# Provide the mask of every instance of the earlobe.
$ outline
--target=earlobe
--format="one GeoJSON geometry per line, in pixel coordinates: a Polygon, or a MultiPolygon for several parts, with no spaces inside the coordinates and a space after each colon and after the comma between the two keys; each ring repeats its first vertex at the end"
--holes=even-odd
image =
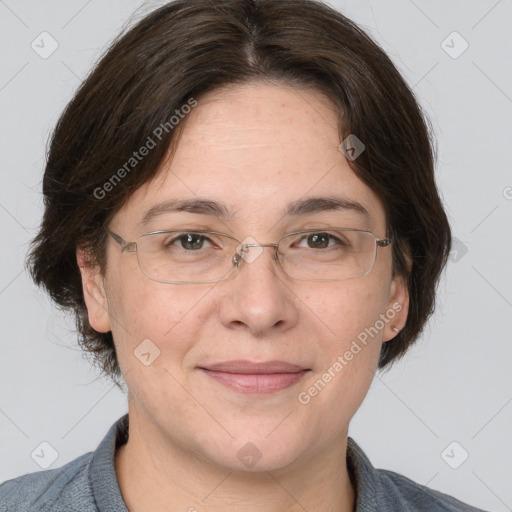
{"type": "Polygon", "coordinates": [[[89,322],[92,328],[98,332],[109,332],[111,328],[108,310],[108,303],[103,278],[99,268],[92,263],[87,252],[83,249],[78,248],[76,252],[76,256],[82,279],[82,286],[84,298],[88,313],[89,322]]]}
{"type": "Polygon", "coordinates": [[[383,341],[389,341],[398,335],[405,325],[407,319],[409,307],[409,296],[406,277],[401,275],[395,275],[391,283],[389,300],[387,305],[386,316],[389,320],[386,324],[383,334],[383,341]]]}

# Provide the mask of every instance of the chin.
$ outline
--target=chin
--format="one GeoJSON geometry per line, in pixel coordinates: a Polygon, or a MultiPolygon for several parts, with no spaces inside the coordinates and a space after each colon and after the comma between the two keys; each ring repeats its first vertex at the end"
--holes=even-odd
{"type": "MultiPolygon", "coordinates": [[[[284,431],[280,433],[275,432],[266,438],[258,432],[253,435],[247,431],[243,435],[237,436],[226,442],[224,448],[220,442],[212,446],[212,439],[206,451],[203,446],[203,451],[211,452],[206,456],[212,461],[218,465],[235,472],[241,472],[256,473],[280,470],[294,463],[307,448],[305,445],[302,450],[299,443],[304,443],[303,435],[297,439],[284,431]]],[[[265,432],[271,432],[273,429],[266,429],[265,432]]]]}

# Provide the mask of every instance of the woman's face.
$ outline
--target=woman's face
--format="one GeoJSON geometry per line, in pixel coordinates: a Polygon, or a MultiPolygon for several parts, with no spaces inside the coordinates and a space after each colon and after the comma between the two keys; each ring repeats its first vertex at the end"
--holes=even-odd
{"type": "MultiPolygon", "coordinates": [[[[392,247],[379,247],[374,270],[364,276],[343,281],[323,282],[301,281],[287,277],[275,263],[271,246],[263,249],[252,262],[247,260],[224,281],[206,284],[165,284],[148,279],[139,268],[136,254],[121,251],[120,246],[109,237],[105,280],[84,267],[84,282],[91,325],[98,331],[112,330],[119,361],[129,392],[130,422],[137,422],[148,448],[164,455],[166,446],[182,449],[201,460],[232,469],[269,470],[310,463],[314,457],[330,452],[336,443],[345,442],[349,422],[362,402],[374,376],[383,340],[390,340],[405,323],[408,304],[406,288],[401,278],[392,279],[392,247]],[[238,360],[259,363],[281,360],[306,370],[294,376],[234,377],[203,370],[213,365],[238,360]]],[[[345,227],[370,230],[379,238],[387,237],[384,209],[377,197],[351,170],[341,150],[335,111],[327,99],[317,92],[259,83],[215,90],[202,98],[186,119],[186,125],[174,157],[153,180],[137,190],[110,223],[110,229],[129,242],[150,231],[180,228],[207,229],[228,233],[240,241],[250,237],[263,244],[277,241],[284,233],[310,228],[345,227]],[[223,219],[214,214],[157,209],[146,223],[141,222],[149,210],[166,201],[207,199],[222,204],[231,214],[223,219]],[[369,214],[351,208],[306,209],[299,215],[283,214],[291,203],[328,196],[360,203],[369,214]]]]}

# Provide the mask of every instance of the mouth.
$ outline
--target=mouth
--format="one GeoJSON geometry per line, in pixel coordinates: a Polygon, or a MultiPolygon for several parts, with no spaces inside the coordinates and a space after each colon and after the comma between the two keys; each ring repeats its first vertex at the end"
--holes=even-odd
{"type": "Polygon", "coordinates": [[[219,363],[205,367],[199,367],[199,370],[206,375],[227,387],[242,393],[253,394],[268,394],[283,390],[299,382],[311,370],[307,368],[282,361],[272,361],[261,363],[256,363],[240,360],[219,363]]]}

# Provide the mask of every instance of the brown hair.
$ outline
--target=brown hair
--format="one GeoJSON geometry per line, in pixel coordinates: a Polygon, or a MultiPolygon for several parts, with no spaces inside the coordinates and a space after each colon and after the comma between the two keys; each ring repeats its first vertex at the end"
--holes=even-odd
{"type": "Polygon", "coordinates": [[[385,206],[388,225],[393,234],[393,271],[407,277],[410,305],[406,325],[394,339],[384,344],[378,368],[388,368],[419,336],[427,320],[434,310],[436,287],[451,248],[451,232],[434,179],[435,150],[430,124],[407,84],[383,50],[354,23],[326,4],[313,0],[175,0],[155,10],[115,40],[64,110],[52,135],[43,182],[45,210],[41,228],[33,243],[28,262],[34,281],[45,288],[58,305],[75,313],[80,344],[104,373],[114,380],[121,376],[111,332],[98,334],[89,324],[75,252],[77,247],[85,247],[104,270],[105,225],[133,192],[156,174],[179,130],[173,130],[168,120],[192,99],[221,86],[260,80],[314,89],[327,95],[339,110],[340,141],[353,133],[367,146],[364,152],[349,164],[360,179],[380,197],[385,206]],[[126,168],[135,151],[144,146],[157,127],[163,127],[158,142],[143,159],[126,168]],[[407,252],[413,263],[409,271],[405,260],[407,252]]]}

